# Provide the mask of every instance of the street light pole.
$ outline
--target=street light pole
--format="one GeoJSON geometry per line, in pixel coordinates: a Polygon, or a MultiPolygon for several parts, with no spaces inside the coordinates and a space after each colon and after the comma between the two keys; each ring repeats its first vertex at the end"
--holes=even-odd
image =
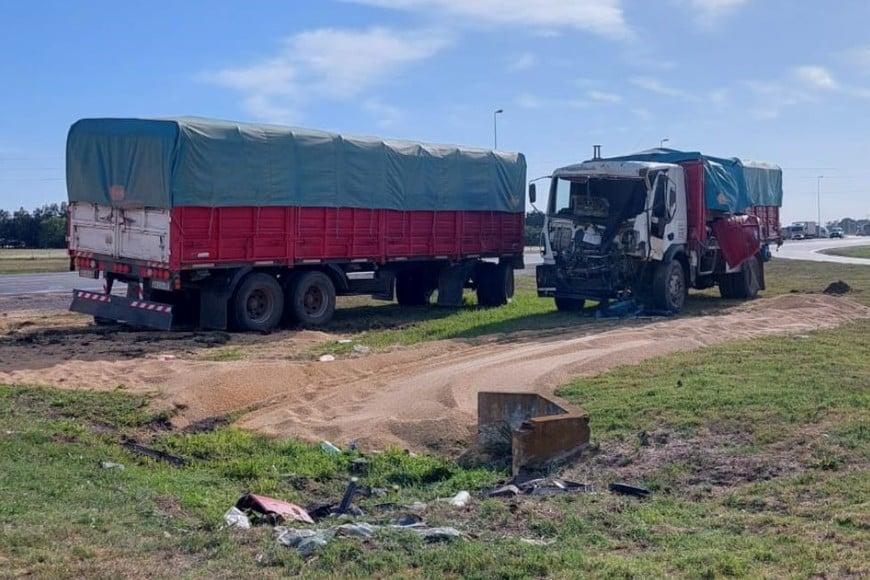
{"type": "Polygon", "coordinates": [[[494,145],[494,149],[498,149],[497,138],[497,115],[504,113],[503,109],[498,109],[493,112],[493,127],[494,145]]]}
{"type": "Polygon", "coordinates": [[[663,148],[664,144],[664,143],[669,142],[669,138],[665,138],[660,140],[660,148],[663,148]]]}
{"type": "Polygon", "coordinates": [[[822,225],[821,218],[820,189],[820,183],[824,176],[820,175],[817,178],[817,235],[821,238],[821,229],[822,225]]]}

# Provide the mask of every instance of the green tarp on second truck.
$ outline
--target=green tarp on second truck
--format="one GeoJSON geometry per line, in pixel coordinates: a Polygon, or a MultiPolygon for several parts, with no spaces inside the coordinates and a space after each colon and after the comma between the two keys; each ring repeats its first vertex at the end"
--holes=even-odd
{"type": "Polygon", "coordinates": [[[367,137],[353,137],[313,130],[192,118],[166,119],[82,119],[70,128],[67,143],[67,184],[69,200],[126,207],[223,206],[285,206],[340,207],[404,210],[447,210],[525,212],[526,163],[523,154],[367,137]]]}
{"type": "Polygon", "coordinates": [[[781,168],[773,164],[730,158],[722,158],[703,155],[698,152],[685,152],[672,149],[660,148],[629,155],[609,158],[606,160],[621,161],[642,161],[666,163],[679,163],[695,161],[702,161],[704,165],[704,180],[705,202],[708,209],[730,213],[742,213],[752,206],[756,205],[781,207],[783,194],[781,168]]]}

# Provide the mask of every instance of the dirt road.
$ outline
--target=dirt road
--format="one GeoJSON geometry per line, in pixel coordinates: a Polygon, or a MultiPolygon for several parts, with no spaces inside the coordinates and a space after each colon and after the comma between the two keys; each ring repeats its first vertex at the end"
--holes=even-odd
{"type": "Polygon", "coordinates": [[[157,393],[160,402],[177,408],[176,424],[182,425],[223,414],[244,411],[237,424],[243,428],[276,435],[291,435],[313,440],[328,439],[337,443],[354,441],[368,448],[390,445],[450,452],[461,449],[474,435],[476,393],[481,390],[534,391],[547,394],[576,376],[597,374],[619,365],[634,363],[669,352],[689,350],[725,341],[787,333],[803,333],[870,316],[870,309],[841,296],[792,294],[740,305],[718,315],[594,324],[575,329],[502,335],[471,341],[441,341],[328,362],[304,360],[314,345],[338,338],[322,332],[285,332],[267,336],[208,333],[155,333],[94,329],[82,318],[67,315],[52,327],[45,320],[58,320],[36,310],[9,315],[0,320],[0,383],[42,384],[69,388],[110,389],[157,393]],[[246,360],[209,360],[210,347],[225,341],[254,353],[246,360]]]}

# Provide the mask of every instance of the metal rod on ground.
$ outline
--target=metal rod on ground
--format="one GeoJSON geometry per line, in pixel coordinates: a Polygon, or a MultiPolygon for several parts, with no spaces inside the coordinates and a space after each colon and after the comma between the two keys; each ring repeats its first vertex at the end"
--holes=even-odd
{"type": "Polygon", "coordinates": [[[344,495],[338,508],[336,511],[337,514],[342,514],[346,513],[350,505],[352,499],[358,488],[358,478],[354,477],[350,479],[350,480],[344,495]]]}

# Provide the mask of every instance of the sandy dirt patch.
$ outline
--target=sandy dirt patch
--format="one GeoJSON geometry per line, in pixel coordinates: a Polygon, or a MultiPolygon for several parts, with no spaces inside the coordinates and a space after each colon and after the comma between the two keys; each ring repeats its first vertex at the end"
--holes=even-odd
{"type": "Polygon", "coordinates": [[[533,391],[548,395],[574,377],[593,375],[614,367],[677,351],[685,351],[726,341],[831,328],[848,321],[870,317],[870,309],[839,296],[793,294],[743,304],[716,315],[596,324],[545,332],[526,332],[473,341],[441,341],[329,362],[298,360],[314,346],[339,337],[323,333],[282,332],[267,336],[231,335],[229,344],[257,350],[257,360],[206,361],[216,333],[141,333],[95,329],[81,321],[51,329],[28,330],[25,318],[0,322],[0,382],[100,389],[124,388],[131,391],[157,393],[159,402],[181,409],[174,421],[180,426],[227,413],[245,411],[237,423],[240,427],[270,434],[344,443],[354,441],[366,447],[398,446],[451,453],[461,451],[474,436],[477,392],[482,390],[533,391]]]}

